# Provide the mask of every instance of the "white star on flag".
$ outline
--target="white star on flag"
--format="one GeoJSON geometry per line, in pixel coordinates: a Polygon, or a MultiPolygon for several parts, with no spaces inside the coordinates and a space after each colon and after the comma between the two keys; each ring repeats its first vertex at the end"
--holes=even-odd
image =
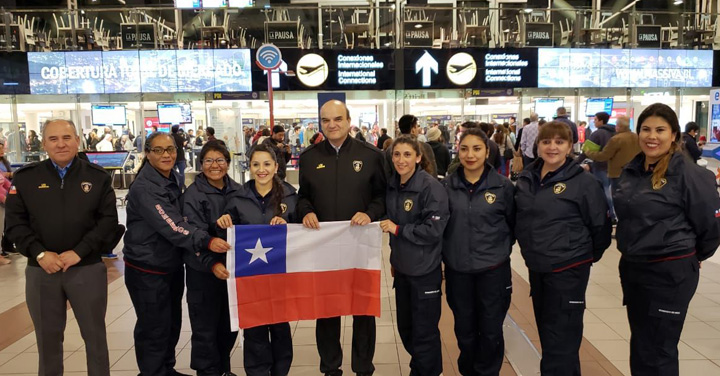
{"type": "Polygon", "coordinates": [[[266,248],[263,247],[260,239],[258,238],[255,248],[251,249],[245,249],[246,252],[253,254],[248,264],[252,264],[254,261],[259,259],[263,261],[268,264],[266,253],[273,249],[272,247],[266,248]]]}

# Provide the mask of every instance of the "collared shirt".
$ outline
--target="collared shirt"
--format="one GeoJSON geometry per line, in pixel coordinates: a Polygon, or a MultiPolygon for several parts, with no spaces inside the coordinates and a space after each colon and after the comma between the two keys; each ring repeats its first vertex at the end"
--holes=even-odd
{"type": "Polygon", "coordinates": [[[534,158],[535,156],[533,152],[533,146],[535,143],[538,135],[539,127],[538,122],[532,122],[523,128],[522,139],[521,137],[520,146],[524,155],[530,158],[534,158]]]}
{"type": "Polygon", "coordinates": [[[52,163],[56,170],[59,174],[62,180],[65,176],[68,170],[72,164],[72,160],[63,168],[59,167],[55,162],[51,160],[52,163]]]}
{"type": "MultiPolygon", "coordinates": [[[[342,143],[341,145],[337,147],[333,144],[328,141],[330,144],[335,150],[338,155],[339,153],[339,152],[342,146],[342,143]]],[[[349,137],[348,135],[347,137],[349,137]]],[[[343,142],[344,144],[344,141],[343,142]]]]}
{"type": "Polygon", "coordinates": [[[474,183],[469,182],[466,177],[464,172],[464,168],[458,168],[457,172],[459,177],[461,181],[467,189],[470,194],[474,193],[479,188],[482,183],[486,178],[489,170],[485,168],[479,180],[474,183]]]}

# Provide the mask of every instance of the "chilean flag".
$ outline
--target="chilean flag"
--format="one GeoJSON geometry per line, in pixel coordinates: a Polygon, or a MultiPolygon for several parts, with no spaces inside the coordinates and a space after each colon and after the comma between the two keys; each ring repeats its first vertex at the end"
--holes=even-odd
{"type": "Polygon", "coordinates": [[[231,325],[232,331],[268,324],[350,315],[380,316],[381,309],[380,296],[381,243],[382,235],[378,222],[363,226],[351,226],[349,221],[320,223],[320,230],[307,229],[300,224],[276,225],[247,225],[235,226],[228,229],[228,241],[233,248],[227,253],[228,285],[231,325]]]}

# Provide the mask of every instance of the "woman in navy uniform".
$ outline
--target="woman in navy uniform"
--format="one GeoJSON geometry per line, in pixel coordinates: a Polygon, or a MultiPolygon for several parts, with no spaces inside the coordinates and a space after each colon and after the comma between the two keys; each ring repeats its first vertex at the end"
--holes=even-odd
{"type": "Polygon", "coordinates": [[[175,369],[175,350],[182,326],[182,311],[181,304],[184,288],[183,250],[196,250],[206,248],[214,252],[227,252],[230,248],[228,243],[187,222],[181,213],[180,199],[183,186],[174,168],[177,148],[173,138],[165,132],[155,132],[147,138],[144,148],[146,157],[128,193],[127,218],[127,231],[124,238],[125,283],[131,298],[137,317],[134,333],[136,359],[141,375],[179,375],[175,369]]]}
{"type": "Polygon", "coordinates": [[[572,135],[568,126],[559,122],[550,122],[540,128],[537,139],[539,158],[531,164],[520,174],[516,187],[516,228],[515,233],[528,268],[534,312],[542,348],[541,373],[545,375],[580,375],[579,349],[582,339],[585,298],[591,264],[599,260],[611,241],[611,227],[605,195],[599,182],[568,156],[572,150],[572,135]]]}
{"type": "Polygon", "coordinates": [[[439,376],[442,372],[441,342],[438,325],[441,311],[441,284],[442,278],[441,265],[442,235],[449,216],[447,194],[436,178],[423,170],[429,162],[422,158],[419,142],[410,136],[402,136],[393,142],[391,155],[395,171],[389,181],[386,196],[387,219],[380,222],[382,230],[390,234],[391,257],[390,261],[394,271],[394,285],[396,297],[398,332],[405,348],[411,356],[410,366],[412,375],[427,376],[439,376]]]}
{"type": "MultiPolygon", "coordinates": [[[[218,376],[223,375],[235,375],[231,372],[230,357],[238,333],[230,330],[229,306],[226,281],[229,277],[229,273],[225,267],[225,254],[215,253],[205,249],[185,250],[184,259],[186,266],[187,301],[192,332],[191,342],[192,346],[190,366],[201,376],[206,375],[218,376]]],[[[226,147],[217,141],[210,141],[203,146],[198,157],[203,170],[182,196],[183,212],[190,224],[207,232],[212,236],[226,238],[225,232],[217,230],[216,222],[225,210],[228,198],[241,190],[241,186],[227,175],[231,157],[226,147]]]]}
{"type": "Polygon", "coordinates": [[[626,307],[631,331],[630,351],[630,366],[633,375],[678,375],[678,344],[690,301],[698,285],[700,262],[712,256],[720,243],[720,201],[712,172],[696,165],[681,153],[681,131],[676,114],[669,106],[657,103],[643,110],[637,121],[641,153],[625,167],[615,189],[613,197],[618,217],[617,238],[618,248],[622,255],[619,267],[623,291],[623,303],[626,307]]]}
{"type": "Polygon", "coordinates": [[[450,217],[443,239],[443,259],[445,264],[446,290],[448,303],[453,312],[455,324],[454,328],[460,351],[458,365],[461,375],[498,375],[503,362],[504,344],[502,325],[510,304],[512,291],[510,255],[513,242],[514,216],[514,187],[508,178],[498,173],[488,161],[488,136],[479,128],[469,128],[461,135],[459,145],[459,159],[461,166],[443,181],[450,203],[450,217]]]}
{"type": "MultiPolygon", "coordinates": [[[[278,225],[296,222],[295,211],[297,200],[296,190],[289,184],[279,179],[277,157],[271,148],[263,144],[254,146],[249,156],[251,173],[254,178],[243,185],[243,189],[229,199],[225,210],[226,214],[218,220],[218,224],[222,229],[237,225],[265,224],[278,225]]],[[[285,322],[244,329],[244,366],[247,376],[288,376],[293,356],[291,332],[289,323],[285,322]]]]}

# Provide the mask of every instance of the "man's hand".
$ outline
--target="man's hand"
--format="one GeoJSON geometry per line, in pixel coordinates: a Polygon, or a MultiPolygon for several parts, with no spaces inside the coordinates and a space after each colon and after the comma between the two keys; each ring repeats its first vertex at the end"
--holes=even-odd
{"type": "Polygon", "coordinates": [[[287,223],[283,218],[279,216],[276,216],[272,218],[270,222],[270,225],[278,225],[287,224],[287,223]]]}
{"type": "Polygon", "coordinates": [[[65,272],[72,266],[76,265],[81,259],[79,255],[73,250],[69,250],[59,255],[60,260],[64,263],[63,272],[65,272]]]}
{"type": "Polygon", "coordinates": [[[228,244],[225,240],[216,237],[211,240],[209,246],[208,244],[208,249],[216,253],[225,253],[231,249],[231,247],[229,243],[228,244]]]}
{"type": "Polygon", "coordinates": [[[370,217],[366,214],[362,212],[358,212],[352,217],[351,221],[351,225],[362,225],[360,226],[366,225],[371,223],[371,221],[370,217]]]}
{"type": "Polygon", "coordinates": [[[213,266],[212,271],[216,278],[223,280],[227,280],[230,276],[229,272],[226,268],[222,263],[218,263],[213,266]]]}
{"type": "Polygon", "coordinates": [[[224,214],[217,220],[217,224],[221,229],[225,229],[229,228],[233,226],[232,220],[229,214],[224,214]]]}
{"type": "Polygon", "coordinates": [[[46,251],[44,257],[40,260],[38,262],[45,272],[49,274],[53,274],[63,269],[64,263],[58,254],[54,252],[46,251]]]}
{"type": "Polygon", "coordinates": [[[581,164],[581,167],[587,172],[591,171],[590,170],[590,165],[588,164],[581,164]]]}
{"type": "Polygon", "coordinates": [[[303,223],[304,227],[312,229],[320,229],[320,227],[318,219],[316,215],[316,214],[311,212],[306,215],[303,219],[303,223]]]}
{"type": "Polygon", "coordinates": [[[380,227],[382,231],[387,233],[394,234],[395,234],[397,229],[397,225],[395,223],[388,219],[387,219],[380,222],[380,227]]]}

